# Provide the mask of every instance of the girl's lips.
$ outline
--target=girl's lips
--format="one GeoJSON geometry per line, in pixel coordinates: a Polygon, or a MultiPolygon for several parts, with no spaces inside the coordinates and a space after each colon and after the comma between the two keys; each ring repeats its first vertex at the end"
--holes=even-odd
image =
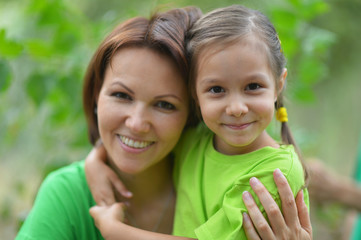
{"type": "Polygon", "coordinates": [[[240,124],[222,124],[225,126],[234,130],[242,130],[246,128],[252,124],[252,122],[248,122],[250,123],[240,124]]]}

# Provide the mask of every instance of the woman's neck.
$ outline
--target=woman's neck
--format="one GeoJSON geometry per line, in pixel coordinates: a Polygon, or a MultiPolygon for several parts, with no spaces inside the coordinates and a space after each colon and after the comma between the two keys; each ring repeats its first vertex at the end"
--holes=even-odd
{"type": "Polygon", "coordinates": [[[148,199],[148,200],[158,196],[172,188],[173,188],[172,177],[172,161],[167,157],[156,164],[152,166],[141,172],[134,174],[129,174],[121,171],[115,168],[114,166],[112,167],[118,175],[120,179],[124,184],[129,191],[133,193],[133,197],[132,198],[135,203],[142,200],[148,199]]]}
{"type": "Polygon", "coordinates": [[[140,173],[136,174],[128,174],[113,168],[117,173],[121,181],[123,182],[127,189],[133,193],[133,197],[129,199],[122,198],[119,194],[116,193],[116,197],[119,202],[125,201],[128,205],[125,214],[126,218],[132,226],[146,230],[170,234],[173,226],[174,209],[175,203],[175,195],[172,178],[172,162],[168,157],[155,165],[140,173]]]}

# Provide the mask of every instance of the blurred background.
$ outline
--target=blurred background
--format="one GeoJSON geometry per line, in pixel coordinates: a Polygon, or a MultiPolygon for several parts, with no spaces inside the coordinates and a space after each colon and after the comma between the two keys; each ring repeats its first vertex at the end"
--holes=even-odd
{"type": "MultiPolygon", "coordinates": [[[[361,125],[361,29],[359,25],[361,21],[361,0],[247,0],[243,1],[219,0],[164,0],[132,1],[116,0],[0,0],[0,239],[13,239],[22,220],[30,210],[40,183],[49,171],[78,160],[84,159],[91,147],[87,139],[87,130],[82,108],[82,79],[87,65],[96,48],[103,38],[120,21],[139,15],[147,17],[156,9],[165,10],[170,8],[191,5],[199,6],[205,12],[215,8],[237,3],[260,10],[270,17],[277,29],[288,61],[287,67],[289,71],[287,91],[290,125],[305,157],[317,157],[323,160],[326,165],[345,176],[353,176],[361,125]]],[[[340,239],[346,210],[337,205],[326,206],[312,205],[311,212],[315,239],[340,239]]]]}

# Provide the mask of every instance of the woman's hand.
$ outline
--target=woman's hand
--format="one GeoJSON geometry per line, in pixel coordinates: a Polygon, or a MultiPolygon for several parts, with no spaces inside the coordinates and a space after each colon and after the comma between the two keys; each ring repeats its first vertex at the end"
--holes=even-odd
{"type": "Polygon", "coordinates": [[[243,195],[243,199],[249,213],[249,215],[246,213],[243,214],[244,220],[244,229],[248,239],[254,240],[261,239],[265,240],[272,239],[290,239],[294,240],[298,239],[307,240],[312,239],[312,229],[308,209],[303,198],[303,190],[300,190],[295,200],[287,180],[279,169],[274,171],[274,179],[278,189],[282,203],[283,214],[276,203],[262,183],[255,178],[250,179],[250,185],[262,204],[267,214],[270,224],[270,226],[259,209],[251,195],[247,191],[243,195]]]}
{"type": "Polygon", "coordinates": [[[128,191],[124,185],[114,171],[105,163],[107,158],[106,151],[102,143],[98,143],[92,150],[87,157],[85,161],[85,170],[87,182],[93,197],[98,206],[111,205],[116,202],[115,197],[114,191],[118,191],[123,197],[128,198],[132,197],[132,193],[128,191]]]}

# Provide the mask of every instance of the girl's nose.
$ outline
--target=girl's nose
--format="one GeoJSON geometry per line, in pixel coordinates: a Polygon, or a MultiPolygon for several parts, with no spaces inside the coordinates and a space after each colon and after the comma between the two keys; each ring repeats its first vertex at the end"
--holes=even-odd
{"type": "Polygon", "coordinates": [[[246,104],[238,98],[232,98],[234,99],[230,99],[230,101],[226,109],[226,114],[232,116],[236,117],[240,117],[243,113],[243,116],[247,111],[248,113],[248,108],[246,104]]]}
{"type": "Polygon", "coordinates": [[[150,129],[150,122],[147,115],[148,115],[145,108],[142,106],[137,105],[139,106],[134,106],[134,107],[133,111],[130,111],[126,120],[125,119],[125,123],[126,127],[127,127],[134,132],[139,133],[145,133],[149,131],[150,129]]]}

